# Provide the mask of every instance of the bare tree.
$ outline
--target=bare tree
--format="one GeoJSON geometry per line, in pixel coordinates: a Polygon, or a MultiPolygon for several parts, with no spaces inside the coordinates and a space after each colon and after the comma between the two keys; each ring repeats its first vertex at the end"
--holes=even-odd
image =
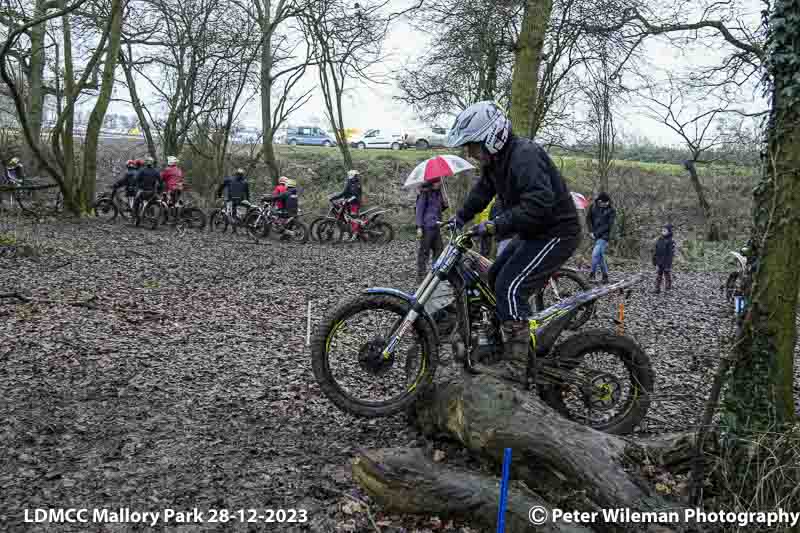
{"type": "Polygon", "coordinates": [[[353,168],[352,159],[345,134],[345,120],[343,110],[343,96],[348,84],[355,80],[370,81],[369,69],[381,60],[381,48],[387,29],[388,20],[381,15],[382,4],[355,4],[354,8],[345,0],[314,0],[309,6],[303,18],[304,25],[309,45],[313,49],[312,56],[316,65],[327,118],[333,131],[346,168],[353,168]]]}
{"type": "Polygon", "coordinates": [[[718,107],[703,110],[691,105],[690,102],[697,101],[692,95],[692,91],[678,83],[670,77],[665,90],[658,91],[652,87],[648,88],[648,93],[641,96],[645,99],[646,116],[665,125],[682,139],[689,153],[689,159],[684,163],[697,197],[699,206],[703,215],[707,230],[706,239],[713,241],[720,240],[719,229],[712,218],[712,209],[696,170],[696,163],[708,163],[714,160],[714,149],[727,144],[730,140],[719,127],[719,119],[729,110],[729,104],[724,102],[718,107]]]}
{"type": "Polygon", "coordinates": [[[100,129],[110,99],[113,86],[113,75],[120,43],[123,12],[123,0],[114,0],[107,6],[98,5],[89,16],[77,16],[76,20],[84,36],[91,30],[99,29],[100,33],[97,44],[92,50],[80,78],[76,78],[73,45],[72,14],[84,4],[85,0],[78,1],[57,11],[53,11],[10,32],[0,55],[0,73],[14,100],[25,139],[37,160],[58,184],[64,197],[66,207],[76,214],[86,212],[94,198],[96,174],[96,153],[100,129]],[[41,150],[39,138],[34,137],[26,116],[24,103],[14,79],[8,72],[7,59],[19,36],[32,27],[57,18],[61,18],[64,56],[64,106],[56,122],[51,139],[52,159],[41,150]],[[104,53],[102,80],[86,133],[82,160],[77,157],[74,133],[75,105],[88,86],[89,77],[99,66],[104,53]]]}

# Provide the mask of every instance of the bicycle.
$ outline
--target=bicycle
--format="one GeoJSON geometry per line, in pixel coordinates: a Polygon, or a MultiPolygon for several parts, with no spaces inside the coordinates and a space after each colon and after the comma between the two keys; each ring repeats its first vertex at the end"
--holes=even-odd
{"type": "Polygon", "coordinates": [[[375,206],[361,213],[357,216],[352,216],[347,210],[344,202],[337,202],[329,200],[331,205],[328,214],[314,220],[311,225],[312,236],[320,243],[345,241],[349,235],[352,240],[352,229],[351,224],[354,222],[362,227],[358,234],[359,240],[383,244],[391,242],[394,237],[394,229],[389,223],[377,219],[388,211],[375,206]]]}
{"type": "MultiPolygon", "coordinates": [[[[432,383],[438,362],[439,334],[435,323],[424,306],[443,279],[454,287],[457,325],[450,337],[454,358],[462,363],[465,373],[481,374],[474,362],[491,363],[502,355],[501,328],[495,312],[496,298],[466,255],[472,247],[475,229],[459,234],[450,223],[450,241],[414,295],[395,289],[380,287],[370,288],[330,312],[316,328],[311,347],[312,367],[316,380],[329,400],[344,412],[363,417],[382,417],[402,412],[412,405],[423,388],[432,383]],[[338,380],[331,369],[331,359],[340,351],[344,352],[350,369],[363,370],[367,375],[366,381],[351,379],[338,380]],[[384,392],[393,387],[399,390],[398,395],[382,402],[356,398],[351,391],[384,392]],[[378,319],[363,318],[372,311],[387,314],[388,329],[378,333],[378,319]],[[350,331],[349,322],[355,322],[352,331],[356,338],[342,340],[337,337],[344,330],[350,331]],[[404,364],[397,361],[401,355],[406,355],[404,364]],[[401,351],[400,344],[409,341],[401,351]]],[[[605,329],[585,330],[557,344],[558,340],[580,306],[615,292],[630,296],[630,286],[644,279],[641,274],[630,279],[601,286],[566,299],[530,317],[531,340],[526,375],[516,377],[517,383],[529,390],[533,375],[539,397],[563,416],[607,433],[629,433],[646,415],[655,376],[647,356],[632,338],[605,329]],[[586,356],[604,352],[612,357],[598,369],[585,369],[586,356]],[[610,363],[620,364],[622,378],[609,370],[610,363]],[[609,417],[602,416],[618,405],[621,412],[609,417]],[[594,419],[597,411],[603,418],[594,419]],[[578,413],[582,407],[588,414],[578,413]]]]}
{"type": "Polygon", "coordinates": [[[274,209],[272,199],[268,195],[261,198],[262,206],[251,209],[246,216],[244,223],[253,239],[267,238],[274,228],[280,235],[282,240],[291,240],[299,244],[304,244],[307,242],[309,233],[306,225],[296,217],[284,217],[280,211],[274,209]]]}

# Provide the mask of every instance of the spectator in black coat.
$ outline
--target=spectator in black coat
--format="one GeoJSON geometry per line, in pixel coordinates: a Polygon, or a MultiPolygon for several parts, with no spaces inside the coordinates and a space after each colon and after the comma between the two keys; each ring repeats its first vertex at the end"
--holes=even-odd
{"type": "Polygon", "coordinates": [[[657,269],[657,274],[654,293],[660,294],[662,278],[665,280],[665,290],[670,291],[672,287],[672,278],[671,273],[675,249],[675,244],[673,240],[673,226],[670,224],[665,224],[662,229],[662,234],[656,242],[653,255],[653,264],[657,269]]]}
{"type": "Polygon", "coordinates": [[[609,242],[615,219],[616,212],[611,204],[611,200],[608,194],[604,192],[600,192],[595,201],[588,211],[586,217],[586,225],[590,233],[591,238],[595,241],[592,256],[592,262],[590,280],[595,280],[597,270],[601,271],[603,283],[608,283],[608,268],[605,255],[609,242]]]}

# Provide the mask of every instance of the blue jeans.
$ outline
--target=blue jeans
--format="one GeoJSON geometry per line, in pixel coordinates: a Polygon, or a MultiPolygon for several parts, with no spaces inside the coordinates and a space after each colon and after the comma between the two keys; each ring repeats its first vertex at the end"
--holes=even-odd
{"type": "Polygon", "coordinates": [[[603,239],[597,239],[593,250],[591,272],[593,276],[599,268],[602,274],[607,275],[608,273],[608,269],[605,257],[605,253],[609,243],[603,239]]]}

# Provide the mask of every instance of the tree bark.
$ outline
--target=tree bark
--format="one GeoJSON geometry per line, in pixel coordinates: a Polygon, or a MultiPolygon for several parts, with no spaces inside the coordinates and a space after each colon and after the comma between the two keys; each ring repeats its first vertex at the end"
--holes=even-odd
{"type": "Polygon", "coordinates": [[[415,418],[422,432],[430,436],[444,435],[459,440],[467,449],[501,465],[505,448],[511,448],[516,461],[512,460],[512,477],[522,480],[534,491],[559,498],[559,507],[590,511],[605,508],[629,508],[641,511],[663,511],[676,509],[676,502],[668,502],[654,492],[645,480],[634,472],[636,459],[647,453],[646,449],[619,437],[599,432],[565,419],[541,402],[492,377],[484,375],[428,389],[416,403],[415,418]],[[572,495],[565,501],[564,494],[572,495]]]}
{"type": "Polygon", "coordinates": [[[771,48],[770,73],[773,79],[773,99],[768,132],[768,160],[761,183],[755,188],[753,222],[745,283],[747,306],[735,345],[735,361],[723,403],[726,423],[734,434],[746,436],[789,426],[796,418],[792,391],[794,351],[796,340],[796,318],[800,280],[800,219],[800,102],[794,60],[800,52],[800,40],[796,38],[800,16],[800,3],[778,0],[773,5],[770,28],[771,48]]]}
{"type": "Polygon", "coordinates": [[[88,122],[84,146],[82,181],[79,198],[81,211],[87,212],[94,199],[97,175],[97,153],[100,131],[103,125],[104,118],[111,99],[114,82],[114,75],[120,51],[123,15],[125,0],[112,0],[110,8],[111,21],[109,27],[108,41],[100,91],[88,122]]]}
{"type": "Polygon", "coordinates": [[[540,122],[534,118],[538,96],[539,71],[546,32],[549,25],[553,4],[552,0],[527,0],[520,33],[518,38],[516,56],[512,81],[511,110],[510,116],[514,132],[518,135],[533,138],[537,134],[540,122]]]}
{"type": "Polygon", "coordinates": [[[272,33],[271,0],[263,0],[264,4],[263,10],[259,9],[259,23],[263,38],[261,46],[261,66],[260,75],[261,86],[260,90],[262,123],[262,150],[264,161],[269,171],[273,186],[277,184],[280,171],[274,150],[273,141],[272,106],[271,98],[273,85],[272,72],[273,63],[272,48],[272,33]]]}
{"type": "MultiPolygon", "coordinates": [[[[420,449],[384,449],[362,452],[353,461],[353,477],[388,512],[419,514],[430,514],[445,518],[465,519],[488,530],[496,526],[499,503],[499,479],[448,467],[430,460],[420,449]]],[[[529,510],[537,505],[551,511],[548,504],[519,481],[513,481],[509,484],[507,505],[505,514],[506,532],[511,533],[536,531],[577,533],[591,531],[585,527],[560,522],[549,522],[536,527],[529,521],[529,510]]]]}
{"type": "MultiPolygon", "coordinates": [[[[45,55],[45,41],[47,21],[32,27],[30,33],[31,47],[29,81],[28,108],[28,119],[32,137],[37,143],[41,141],[41,131],[43,118],[44,100],[44,72],[46,60],[45,55]]],[[[37,0],[34,15],[35,20],[45,15],[45,0],[37,0]]]]}

